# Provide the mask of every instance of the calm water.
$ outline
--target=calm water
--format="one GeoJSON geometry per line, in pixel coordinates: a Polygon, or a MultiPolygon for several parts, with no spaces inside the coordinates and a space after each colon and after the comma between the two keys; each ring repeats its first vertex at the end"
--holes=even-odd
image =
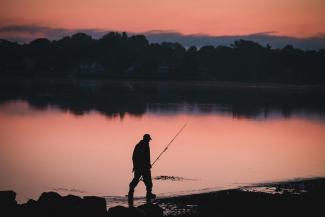
{"type": "MultiPolygon", "coordinates": [[[[165,175],[183,177],[183,181],[154,180],[154,192],[163,195],[178,194],[206,190],[226,188],[260,182],[290,179],[300,177],[325,176],[325,120],[315,115],[307,116],[298,113],[287,118],[275,112],[267,118],[258,118],[237,117],[221,110],[217,111],[209,109],[203,111],[190,104],[147,105],[142,115],[132,115],[126,112],[122,115],[108,116],[93,110],[77,115],[68,109],[60,109],[55,106],[44,106],[40,109],[31,106],[26,101],[16,100],[0,103],[0,190],[13,189],[18,193],[17,197],[21,202],[31,198],[38,198],[41,192],[53,190],[65,194],[112,196],[122,196],[126,194],[132,175],[131,171],[132,167],[131,156],[134,146],[141,138],[144,133],[152,134],[151,151],[152,161],[156,157],[184,123],[188,124],[184,131],[174,142],[170,148],[152,170],[153,176],[165,175]],[[176,106],[177,110],[169,109],[176,106]]],[[[146,191],[142,182],[136,190],[136,195],[141,196],[146,191]]],[[[202,105],[209,108],[217,105],[202,105]]]]}

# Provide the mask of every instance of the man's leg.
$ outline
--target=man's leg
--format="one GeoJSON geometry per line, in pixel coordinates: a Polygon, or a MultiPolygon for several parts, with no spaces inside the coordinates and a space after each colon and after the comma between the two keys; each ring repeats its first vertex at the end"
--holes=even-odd
{"type": "Polygon", "coordinates": [[[130,206],[133,206],[133,196],[135,187],[136,187],[140,180],[141,175],[142,175],[140,171],[134,171],[134,176],[132,180],[129,185],[128,200],[130,206]]]}
{"type": "Polygon", "coordinates": [[[151,173],[150,169],[148,170],[143,171],[142,175],[144,183],[145,183],[147,193],[146,198],[147,196],[147,200],[153,199],[157,196],[153,194],[152,193],[152,185],[153,187],[151,173]]]}

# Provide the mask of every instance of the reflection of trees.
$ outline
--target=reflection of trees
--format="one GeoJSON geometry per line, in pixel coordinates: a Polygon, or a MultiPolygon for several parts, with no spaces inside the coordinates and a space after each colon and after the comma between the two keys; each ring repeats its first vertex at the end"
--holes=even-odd
{"type": "Polygon", "coordinates": [[[123,118],[125,114],[140,116],[147,112],[158,114],[171,114],[180,113],[201,114],[216,113],[230,115],[236,118],[246,117],[253,118],[267,118],[274,113],[278,113],[283,117],[289,117],[297,111],[302,111],[324,115],[325,111],[325,105],[322,100],[324,96],[324,93],[290,90],[275,90],[242,88],[196,88],[192,86],[182,86],[178,84],[170,85],[165,83],[163,91],[160,83],[137,83],[113,82],[105,83],[93,81],[72,81],[58,82],[49,81],[17,82],[6,85],[1,85],[0,92],[1,101],[20,99],[26,100],[31,105],[40,109],[45,109],[50,106],[54,106],[63,110],[67,110],[79,115],[92,111],[97,111],[109,117],[113,117],[118,116],[123,118]]]}

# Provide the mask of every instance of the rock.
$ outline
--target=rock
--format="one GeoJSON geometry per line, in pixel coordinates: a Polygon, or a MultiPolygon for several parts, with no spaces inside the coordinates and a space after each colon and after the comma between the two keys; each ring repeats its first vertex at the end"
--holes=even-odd
{"type": "Polygon", "coordinates": [[[110,208],[108,211],[108,217],[146,217],[146,216],[143,210],[133,207],[128,208],[121,206],[117,206],[110,208]]]}
{"type": "Polygon", "coordinates": [[[60,206],[62,203],[62,196],[55,192],[43,192],[39,198],[37,202],[42,206],[60,206]]]}
{"type": "Polygon", "coordinates": [[[0,191],[0,216],[17,216],[19,207],[16,201],[16,193],[12,191],[0,191]]]}
{"type": "Polygon", "coordinates": [[[17,205],[15,198],[16,200],[16,193],[13,191],[0,191],[0,203],[1,203],[0,205],[9,204],[16,203],[17,205]]]}
{"type": "Polygon", "coordinates": [[[55,192],[46,192],[42,193],[38,200],[29,200],[26,204],[18,205],[15,199],[17,195],[12,191],[0,191],[0,216],[3,217],[29,216],[38,217],[69,217],[73,216],[80,217],[107,217],[106,204],[106,200],[103,198],[92,196],[87,196],[83,198],[74,195],[62,196],[55,192]]]}
{"type": "Polygon", "coordinates": [[[146,215],[146,217],[162,217],[163,215],[163,209],[159,206],[155,204],[152,204],[148,203],[143,205],[138,206],[139,209],[143,210],[146,215]]]}
{"type": "Polygon", "coordinates": [[[82,203],[83,199],[81,197],[73,195],[68,195],[63,197],[63,201],[66,206],[77,206],[82,205],[82,203]]]}
{"type": "Polygon", "coordinates": [[[84,206],[83,199],[80,197],[73,195],[67,195],[69,196],[64,196],[62,199],[62,206],[63,204],[62,210],[64,210],[66,216],[83,216],[84,212],[83,210],[85,209],[84,206]]]}
{"type": "Polygon", "coordinates": [[[84,208],[85,208],[84,212],[90,216],[106,216],[107,214],[106,206],[106,202],[105,198],[98,197],[94,196],[85,196],[83,199],[84,208]]]}
{"type": "Polygon", "coordinates": [[[65,210],[63,210],[63,198],[58,193],[54,192],[43,192],[37,201],[39,210],[42,214],[42,215],[52,217],[56,216],[60,216],[63,213],[65,213],[65,210]]]}
{"type": "Polygon", "coordinates": [[[58,193],[54,192],[47,192],[42,194],[37,202],[39,206],[40,211],[42,214],[42,216],[53,217],[75,216],[82,217],[92,217],[90,216],[98,217],[102,217],[107,215],[106,206],[106,200],[103,198],[92,196],[87,196],[82,199],[82,198],[74,195],[70,195],[62,197],[58,193]]]}
{"type": "Polygon", "coordinates": [[[128,208],[121,206],[117,206],[109,208],[108,212],[108,216],[111,217],[124,217],[129,216],[129,212],[128,208]]]}
{"type": "Polygon", "coordinates": [[[34,217],[41,216],[41,214],[38,203],[35,200],[31,199],[26,202],[28,203],[23,204],[20,206],[20,210],[21,216],[32,216],[34,217]]]}
{"type": "Polygon", "coordinates": [[[102,217],[107,215],[106,206],[106,200],[103,198],[92,196],[87,196],[82,199],[82,198],[74,195],[70,195],[62,197],[58,193],[54,192],[46,192],[41,195],[38,201],[39,206],[42,214],[46,216],[52,217],[74,216],[86,217],[91,216],[98,217],[102,217]]]}
{"type": "Polygon", "coordinates": [[[133,217],[146,217],[146,216],[145,212],[141,209],[135,207],[131,207],[129,208],[130,214],[130,216],[133,217]]]}

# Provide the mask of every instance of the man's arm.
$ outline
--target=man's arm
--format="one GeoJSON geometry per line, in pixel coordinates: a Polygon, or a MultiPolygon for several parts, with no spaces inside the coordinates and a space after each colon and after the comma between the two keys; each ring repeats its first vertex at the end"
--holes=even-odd
{"type": "Polygon", "coordinates": [[[151,164],[150,153],[150,148],[148,143],[147,148],[146,153],[147,151],[146,156],[146,162],[149,168],[151,168],[151,164]]]}

